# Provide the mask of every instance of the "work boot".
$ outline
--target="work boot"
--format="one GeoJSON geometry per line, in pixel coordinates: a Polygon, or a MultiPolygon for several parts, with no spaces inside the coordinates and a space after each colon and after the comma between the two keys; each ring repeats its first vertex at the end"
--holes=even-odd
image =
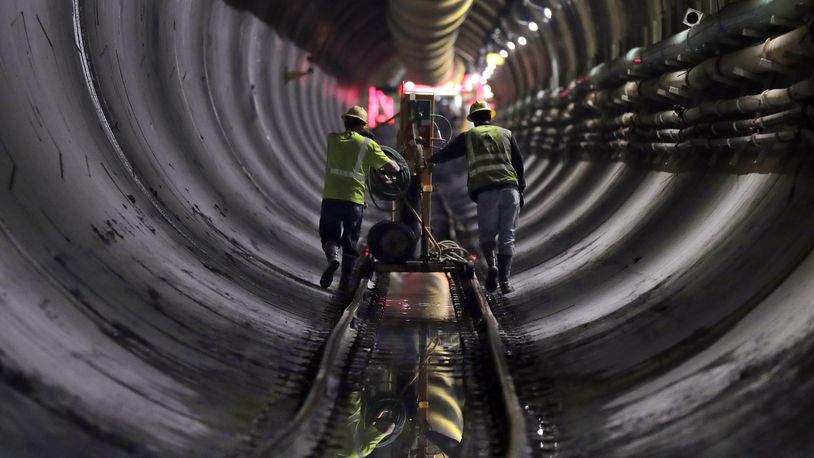
{"type": "Polygon", "coordinates": [[[334,275],[340,264],[340,247],[336,244],[328,241],[323,247],[328,263],[328,265],[321,277],[320,282],[320,286],[327,289],[332,283],[334,275]]]}
{"type": "Polygon", "coordinates": [[[494,291],[497,287],[498,268],[496,264],[494,247],[494,243],[490,244],[482,244],[481,249],[483,252],[484,258],[487,264],[487,275],[485,285],[486,290],[490,292],[494,291]]]}
{"type": "Polygon", "coordinates": [[[341,291],[347,291],[350,286],[351,279],[357,258],[356,256],[347,255],[343,255],[342,260],[341,271],[341,275],[339,284],[338,289],[341,291]]]}
{"type": "Polygon", "coordinates": [[[509,278],[511,269],[512,259],[512,255],[504,255],[502,254],[497,256],[497,261],[499,276],[499,283],[502,294],[507,294],[513,291],[513,289],[509,283],[509,278]]]}

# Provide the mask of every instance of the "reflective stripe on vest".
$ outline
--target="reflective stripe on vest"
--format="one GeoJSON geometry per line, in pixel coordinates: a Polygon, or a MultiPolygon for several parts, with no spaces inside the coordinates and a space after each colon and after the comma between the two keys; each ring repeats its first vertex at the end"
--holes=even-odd
{"type": "Polygon", "coordinates": [[[350,171],[338,168],[330,168],[327,172],[333,175],[341,176],[351,178],[355,178],[360,180],[364,180],[365,176],[362,172],[362,167],[365,155],[370,143],[370,138],[365,138],[357,154],[357,158],[353,170],[350,171]]]}
{"type": "Polygon", "coordinates": [[[506,130],[497,126],[479,126],[466,133],[466,143],[468,166],[468,176],[470,190],[496,182],[516,182],[516,173],[511,164],[511,147],[510,138],[506,130]],[[477,139],[481,141],[476,149],[475,141],[476,133],[482,133],[477,139]]]}
{"type": "Polygon", "coordinates": [[[470,175],[475,176],[484,173],[494,171],[501,171],[506,170],[505,164],[495,164],[491,165],[486,165],[475,168],[470,175]]]}

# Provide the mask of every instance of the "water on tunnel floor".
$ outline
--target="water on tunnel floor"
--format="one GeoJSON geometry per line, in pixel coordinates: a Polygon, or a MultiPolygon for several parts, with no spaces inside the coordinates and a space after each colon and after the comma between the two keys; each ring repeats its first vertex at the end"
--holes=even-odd
{"type": "Polygon", "coordinates": [[[349,390],[339,402],[347,407],[348,414],[336,425],[329,443],[337,447],[337,456],[363,456],[386,457],[419,456],[457,456],[463,438],[464,418],[466,412],[460,340],[447,277],[439,273],[394,273],[390,276],[387,295],[379,301],[380,307],[373,339],[366,351],[370,351],[360,389],[349,390]]]}

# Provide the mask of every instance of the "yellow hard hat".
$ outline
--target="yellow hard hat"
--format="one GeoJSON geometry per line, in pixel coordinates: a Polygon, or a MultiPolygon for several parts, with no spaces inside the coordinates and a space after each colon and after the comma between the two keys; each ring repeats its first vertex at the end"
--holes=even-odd
{"type": "Polygon", "coordinates": [[[357,119],[363,122],[367,125],[368,119],[368,115],[365,109],[360,106],[352,106],[342,117],[343,121],[348,117],[357,119]]]}
{"type": "Polygon", "coordinates": [[[493,119],[496,114],[495,110],[491,109],[486,101],[480,100],[476,100],[470,107],[469,113],[467,117],[468,121],[472,121],[472,114],[483,111],[489,111],[493,119]]]}

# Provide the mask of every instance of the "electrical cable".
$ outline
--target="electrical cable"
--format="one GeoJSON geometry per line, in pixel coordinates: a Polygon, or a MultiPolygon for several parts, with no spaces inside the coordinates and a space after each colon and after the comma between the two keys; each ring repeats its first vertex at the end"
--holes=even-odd
{"type": "MultiPolygon", "coordinates": [[[[448,118],[442,115],[438,114],[432,114],[431,116],[434,118],[439,118],[444,120],[449,128],[449,138],[442,140],[447,144],[449,140],[452,136],[453,131],[451,123],[448,118]]],[[[438,128],[439,134],[439,138],[441,133],[440,128],[439,129],[436,124],[436,126],[438,128]]]]}
{"type": "Polygon", "coordinates": [[[438,262],[454,262],[468,264],[471,258],[470,253],[456,242],[451,240],[443,240],[438,243],[437,251],[431,249],[429,255],[434,258],[437,258],[438,262]]]}
{"type": "Polygon", "coordinates": [[[373,204],[381,210],[386,210],[378,204],[377,198],[383,200],[397,200],[405,196],[409,189],[411,174],[409,167],[403,156],[394,149],[388,146],[382,146],[383,152],[400,167],[400,171],[388,175],[393,178],[390,182],[386,182],[380,174],[375,172],[367,174],[367,185],[373,204]]]}

